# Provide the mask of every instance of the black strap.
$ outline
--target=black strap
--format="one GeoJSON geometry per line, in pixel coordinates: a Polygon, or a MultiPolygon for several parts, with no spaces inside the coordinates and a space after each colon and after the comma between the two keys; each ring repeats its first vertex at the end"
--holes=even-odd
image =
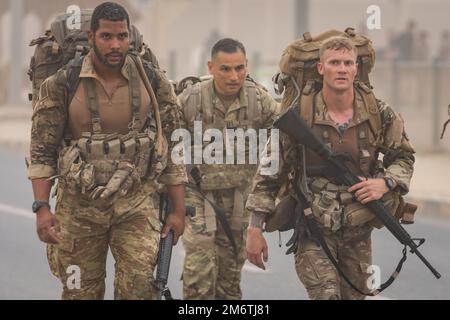
{"type": "Polygon", "coordinates": [[[77,87],[79,83],[79,76],[81,72],[82,64],[83,64],[84,56],[76,56],[75,58],[71,60],[68,64],[67,71],[67,88],[68,92],[67,97],[66,108],[68,108],[73,99],[77,87]]]}
{"type": "Polygon", "coordinates": [[[444,136],[447,126],[450,122],[450,119],[449,119],[444,123],[440,138],[442,140],[444,136]]]}
{"type": "Polygon", "coordinates": [[[86,78],[84,83],[87,100],[91,114],[91,120],[94,134],[100,134],[102,131],[100,121],[99,109],[98,104],[96,90],[96,80],[93,78],[86,78]]]}
{"type": "Polygon", "coordinates": [[[149,80],[154,92],[156,93],[159,86],[159,81],[154,67],[150,62],[143,60],[143,64],[145,72],[149,80]]]}
{"type": "MultiPolygon", "coordinates": [[[[74,59],[71,60],[67,65],[67,82],[66,86],[67,90],[66,98],[65,107],[68,113],[68,109],[72,101],[76,91],[76,89],[80,81],[79,75],[80,75],[83,62],[84,58],[82,55],[77,53],[74,59]]],[[[68,146],[72,137],[69,129],[68,122],[68,114],[66,120],[66,124],[64,132],[64,138],[68,146]]]]}

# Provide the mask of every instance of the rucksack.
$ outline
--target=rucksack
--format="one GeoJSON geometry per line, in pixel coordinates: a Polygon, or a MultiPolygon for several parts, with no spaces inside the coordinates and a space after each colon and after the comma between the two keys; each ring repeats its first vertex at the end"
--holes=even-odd
{"type": "MultiPolygon", "coordinates": [[[[78,77],[81,70],[82,60],[85,54],[89,51],[90,47],[88,41],[87,32],[90,28],[90,25],[93,9],[82,9],[81,14],[80,29],[68,29],[68,22],[69,14],[63,13],[59,14],[51,24],[50,30],[45,31],[44,35],[31,41],[30,46],[36,46],[33,56],[31,58],[28,73],[32,86],[32,93],[29,94],[29,99],[32,103],[33,109],[37,101],[41,84],[50,76],[54,74],[61,68],[67,66],[69,70],[68,78],[69,98],[69,104],[71,99],[70,95],[74,90],[78,82],[78,77]]],[[[159,67],[158,62],[155,56],[148,46],[143,42],[143,38],[138,29],[133,24],[130,29],[130,34],[131,40],[130,44],[131,50],[138,52],[143,60],[145,69],[151,83],[154,88],[156,87],[156,76],[152,68],[159,67]]]]}
{"type": "Polygon", "coordinates": [[[333,29],[322,33],[316,37],[312,37],[310,33],[306,32],[301,39],[296,40],[292,43],[283,51],[279,66],[280,72],[274,75],[273,79],[275,86],[275,90],[279,95],[284,92],[281,103],[281,110],[284,110],[291,106],[298,94],[293,81],[295,81],[300,90],[300,94],[297,103],[300,107],[301,114],[305,121],[311,126],[313,119],[313,102],[315,94],[321,90],[322,86],[322,77],[317,70],[317,64],[319,61],[319,51],[322,43],[332,37],[340,36],[345,37],[350,39],[357,49],[358,53],[357,57],[358,71],[355,80],[355,88],[361,95],[363,99],[369,115],[370,126],[376,137],[379,137],[381,130],[381,118],[369,79],[369,75],[375,63],[375,52],[370,39],[364,35],[356,34],[354,29],[349,27],[344,32],[333,29]]]}

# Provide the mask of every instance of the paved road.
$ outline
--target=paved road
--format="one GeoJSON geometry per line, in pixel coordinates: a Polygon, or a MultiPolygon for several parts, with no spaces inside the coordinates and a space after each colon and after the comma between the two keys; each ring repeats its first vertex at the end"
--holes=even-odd
{"type": "MultiPolygon", "coordinates": [[[[0,299],[58,299],[60,295],[60,283],[50,274],[45,257],[45,246],[39,242],[35,233],[34,217],[28,208],[32,200],[31,187],[25,176],[23,156],[17,153],[11,154],[0,150],[0,275],[0,299]]],[[[388,290],[383,293],[383,297],[391,299],[450,299],[450,252],[448,248],[450,241],[450,220],[419,216],[418,223],[407,228],[412,235],[426,237],[427,241],[421,249],[422,253],[431,261],[443,276],[437,281],[415,256],[410,255],[399,278],[388,290]]],[[[244,267],[242,286],[245,299],[306,299],[306,294],[297,277],[293,265],[293,256],[285,256],[285,244],[289,237],[289,233],[282,234],[283,248],[278,248],[278,233],[266,235],[270,244],[268,270],[264,272],[250,265],[244,267]]],[[[374,235],[374,263],[380,266],[383,280],[391,273],[401,255],[401,246],[397,245],[396,240],[385,230],[375,230],[374,235]]],[[[174,296],[181,297],[181,268],[184,252],[178,245],[174,252],[171,277],[169,284],[174,296]]],[[[106,299],[112,299],[113,261],[111,255],[108,260],[107,292],[106,299]]]]}

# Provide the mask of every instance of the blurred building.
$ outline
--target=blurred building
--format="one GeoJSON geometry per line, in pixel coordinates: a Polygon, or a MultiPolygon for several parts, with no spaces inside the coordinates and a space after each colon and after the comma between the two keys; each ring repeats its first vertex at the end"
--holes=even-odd
{"type": "MultiPolygon", "coordinates": [[[[310,31],[313,36],[330,28],[343,30],[350,25],[372,38],[378,54],[376,66],[372,78],[378,95],[402,111],[408,123],[421,127],[421,131],[413,131],[411,137],[424,140],[425,147],[436,135],[437,122],[443,117],[438,106],[445,112],[450,99],[450,94],[445,88],[450,80],[449,36],[450,24],[448,17],[450,10],[450,0],[379,0],[375,2],[370,0],[157,0],[124,0],[119,2],[126,6],[133,21],[144,35],[144,39],[157,55],[162,67],[167,70],[170,78],[175,79],[206,72],[206,65],[211,47],[218,37],[233,37],[243,42],[247,50],[251,74],[269,88],[271,76],[277,69],[277,64],[283,49],[305,31],[310,31]],[[397,61],[400,53],[398,46],[399,35],[406,30],[409,21],[415,21],[418,33],[402,39],[415,39],[424,43],[418,47],[426,50],[407,49],[402,53],[412,58],[407,61],[397,61]],[[369,30],[366,24],[368,17],[367,8],[375,3],[381,10],[381,29],[369,30]],[[433,61],[438,56],[441,64],[438,69],[433,61]]],[[[75,4],[83,8],[92,7],[104,1],[84,0],[2,0],[0,6],[0,106],[8,101],[8,85],[11,81],[12,67],[19,71],[22,79],[13,84],[20,90],[20,99],[25,103],[29,85],[26,74],[30,57],[33,51],[28,45],[31,39],[41,35],[58,13],[66,11],[67,6],[75,4]],[[12,21],[10,7],[11,1],[19,1],[23,3],[21,26],[23,33],[19,35],[11,26],[19,21],[12,21]],[[11,44],[16,44],[19,38],[20,54],[12,56],[11,44]],[[12,57],[21,61],[20,65],[11,65],[12,57]]],[[[417,48],[417,43],[411,45],[406,41],[405,48],[417,48]]]]}

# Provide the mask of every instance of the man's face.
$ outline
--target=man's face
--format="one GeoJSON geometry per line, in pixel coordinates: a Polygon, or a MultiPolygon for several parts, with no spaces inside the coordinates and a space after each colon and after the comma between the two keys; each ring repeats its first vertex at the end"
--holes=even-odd
{"type": "Polygon", "coordinates": [[[125,56],[129,49],[129,32],[126,20],[120,21],[111,21],[100,18],[98,31],[97,29],[95,33],[89,32],[89,40],[94,49],[95,55],[99,61],[108,67],[113,68],[120,68],[123,64],[125,56]]]}
{"type": "Polygon", "coordinates": [[[344,92],[352,88],[354,79],[355,79],[357,72],[356,56],[354,52],[343,48],[345,49],[333,50],[327,50],[325,51],[321,60],[318,64],[318,73],[323,76],[323,85],[334,91],[340,92],[344,92]]]}
{"type": "Polygon", "coordinates": [[[238,49],[235,53],[228,53],[220,51],[208,62],[209,73],[214,77],[215,88],[218,93],[225,96],[235,96],[243,86],[247,73],[247,60],[242,51],[238,49]]]}

